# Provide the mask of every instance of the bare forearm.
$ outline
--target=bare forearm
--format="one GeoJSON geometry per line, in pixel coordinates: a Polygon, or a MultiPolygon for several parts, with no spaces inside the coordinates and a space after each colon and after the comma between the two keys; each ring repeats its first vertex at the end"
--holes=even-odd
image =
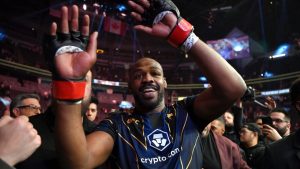
{"type": "Polygon", "coordinates": [[[205,75],[208,79],[209,82],[212,86],[214,92],[222,97],[227,98],[231,100],[235,100],[243,95],[246,89],[245,83],[241,76],[215,51],[208,46],[202,41],[198,39],[198,42],[193,46],[189,52],[189,54],[193,57],[195,61],[198,65],[200,69],[205,75]]]}
{"type": "Polygon", "coordinates": [[[86,168],[86,163],[88,159],[88,155],[86,141],[82,125],[82,120],[80,111],[81,109],[81,105],[72,105],[58,104],[57,102],[56,107],[55,129],[56,139],[56,144],[61,163],[63,166],[63,168],[68,168],[79,169],[86,168]]]}

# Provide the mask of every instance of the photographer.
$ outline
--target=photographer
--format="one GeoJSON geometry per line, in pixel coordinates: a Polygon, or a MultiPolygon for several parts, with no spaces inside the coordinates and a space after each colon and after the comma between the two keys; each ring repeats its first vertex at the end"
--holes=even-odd
{"type": "Polygon", "coordinates": [[[290,118],[288,114],[284,109],[276,108],[272,110],[271,109],[270,118],[272,120],[272,124],[263,124],[262,133],[263,131],[263,133],[269,141],[273,142],[281,139],[284,137],[288,136],[290,133],[290,126],[291,128],[290,118]]]}

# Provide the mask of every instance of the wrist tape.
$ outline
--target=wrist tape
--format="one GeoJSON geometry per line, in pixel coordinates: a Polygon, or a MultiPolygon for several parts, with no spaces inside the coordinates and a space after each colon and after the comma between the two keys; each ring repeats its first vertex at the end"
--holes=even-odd
{"type": "Polygon", "coordinates": [[[199,40],[199,37],[195,35],[196,34],[192,32],[186,40],[181,47],[181,50],[185,52],[186,53],[190,50],[195,43],[199,40]]]}
{"type": "Polygon", "coordinates": [[[176,26],[173,29],[168,37],[168,42],[173,46],[177,48],[181,46],[186,40],[193,31],[193,29],[194,29],[192,25],[184,19],[182,18],[178,18],[178,22],[176,26]]]}
{"type": "Polygon", "coordinates": [[[58,100],[74,102],[81,100],[84,98],[86,83],[85,81],[64,81],[54,80],[52,84],[52,90],[53,98],[57,99],[58,100]]]}

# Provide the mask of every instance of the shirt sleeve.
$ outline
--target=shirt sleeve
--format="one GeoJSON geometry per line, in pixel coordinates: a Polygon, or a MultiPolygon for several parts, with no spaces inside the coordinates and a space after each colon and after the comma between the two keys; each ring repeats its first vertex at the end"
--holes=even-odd
{"type": "Polygon", "coordinates": [[[183,100],[178,102],[179,104],[183,106],[191,118],[191,119],[193,122],[197,127],[200,133],[201,132],[202,132],[206,126],[210,123],[210,121],[206,121],[202,119],[200,119],[196,116],[193,105],[195,101],[196,97],[195,94],[194,96],[190,96],[183,100]]]}
{"type": "Polygon", "coordinates": [[[109,118],[105,119],[99,123],[99,124],[95,129],[95,131],[102,131],[107,133],[111,135],[114,140],[117,138],[117,126],[115,122],[112,118],[109,118]]]}

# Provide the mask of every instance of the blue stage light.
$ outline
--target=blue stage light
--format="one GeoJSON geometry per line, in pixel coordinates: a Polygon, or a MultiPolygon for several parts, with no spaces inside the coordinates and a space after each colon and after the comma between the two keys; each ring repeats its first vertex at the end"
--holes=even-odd
{"type": "Polygon", "coordinates": [[[275,75],[271,72],[266,71],[265,73],[264,71],[263,77],[269,78],[274,76],[275,75]]]}
{"type": "Polygon", "coordinates": [[[118,4],[116,7],[116,8],[119,12],[123,12],[127,10],[126,6],[122,4],[118,4]]]}
{"type": "Polygon", "coordinates": [[[3,29],[1,27],[0,30],[0,41],[3,41],[6,37],[6,35],[3,29]]]}
{"type": "Polygon", "coordinates": [[[288,50],[290,46],[289,44],[283,44],[279,46],[275,52],[274,55],[283,55],[283,54],[287,55],[288,54],[288,50]]]}
{"type": "Polygon", "coordinates": [[[207,78],[203,76],[201,76],[198,78],[199,80],[200,81],[206,82],[207,80],[207,78]]]}

